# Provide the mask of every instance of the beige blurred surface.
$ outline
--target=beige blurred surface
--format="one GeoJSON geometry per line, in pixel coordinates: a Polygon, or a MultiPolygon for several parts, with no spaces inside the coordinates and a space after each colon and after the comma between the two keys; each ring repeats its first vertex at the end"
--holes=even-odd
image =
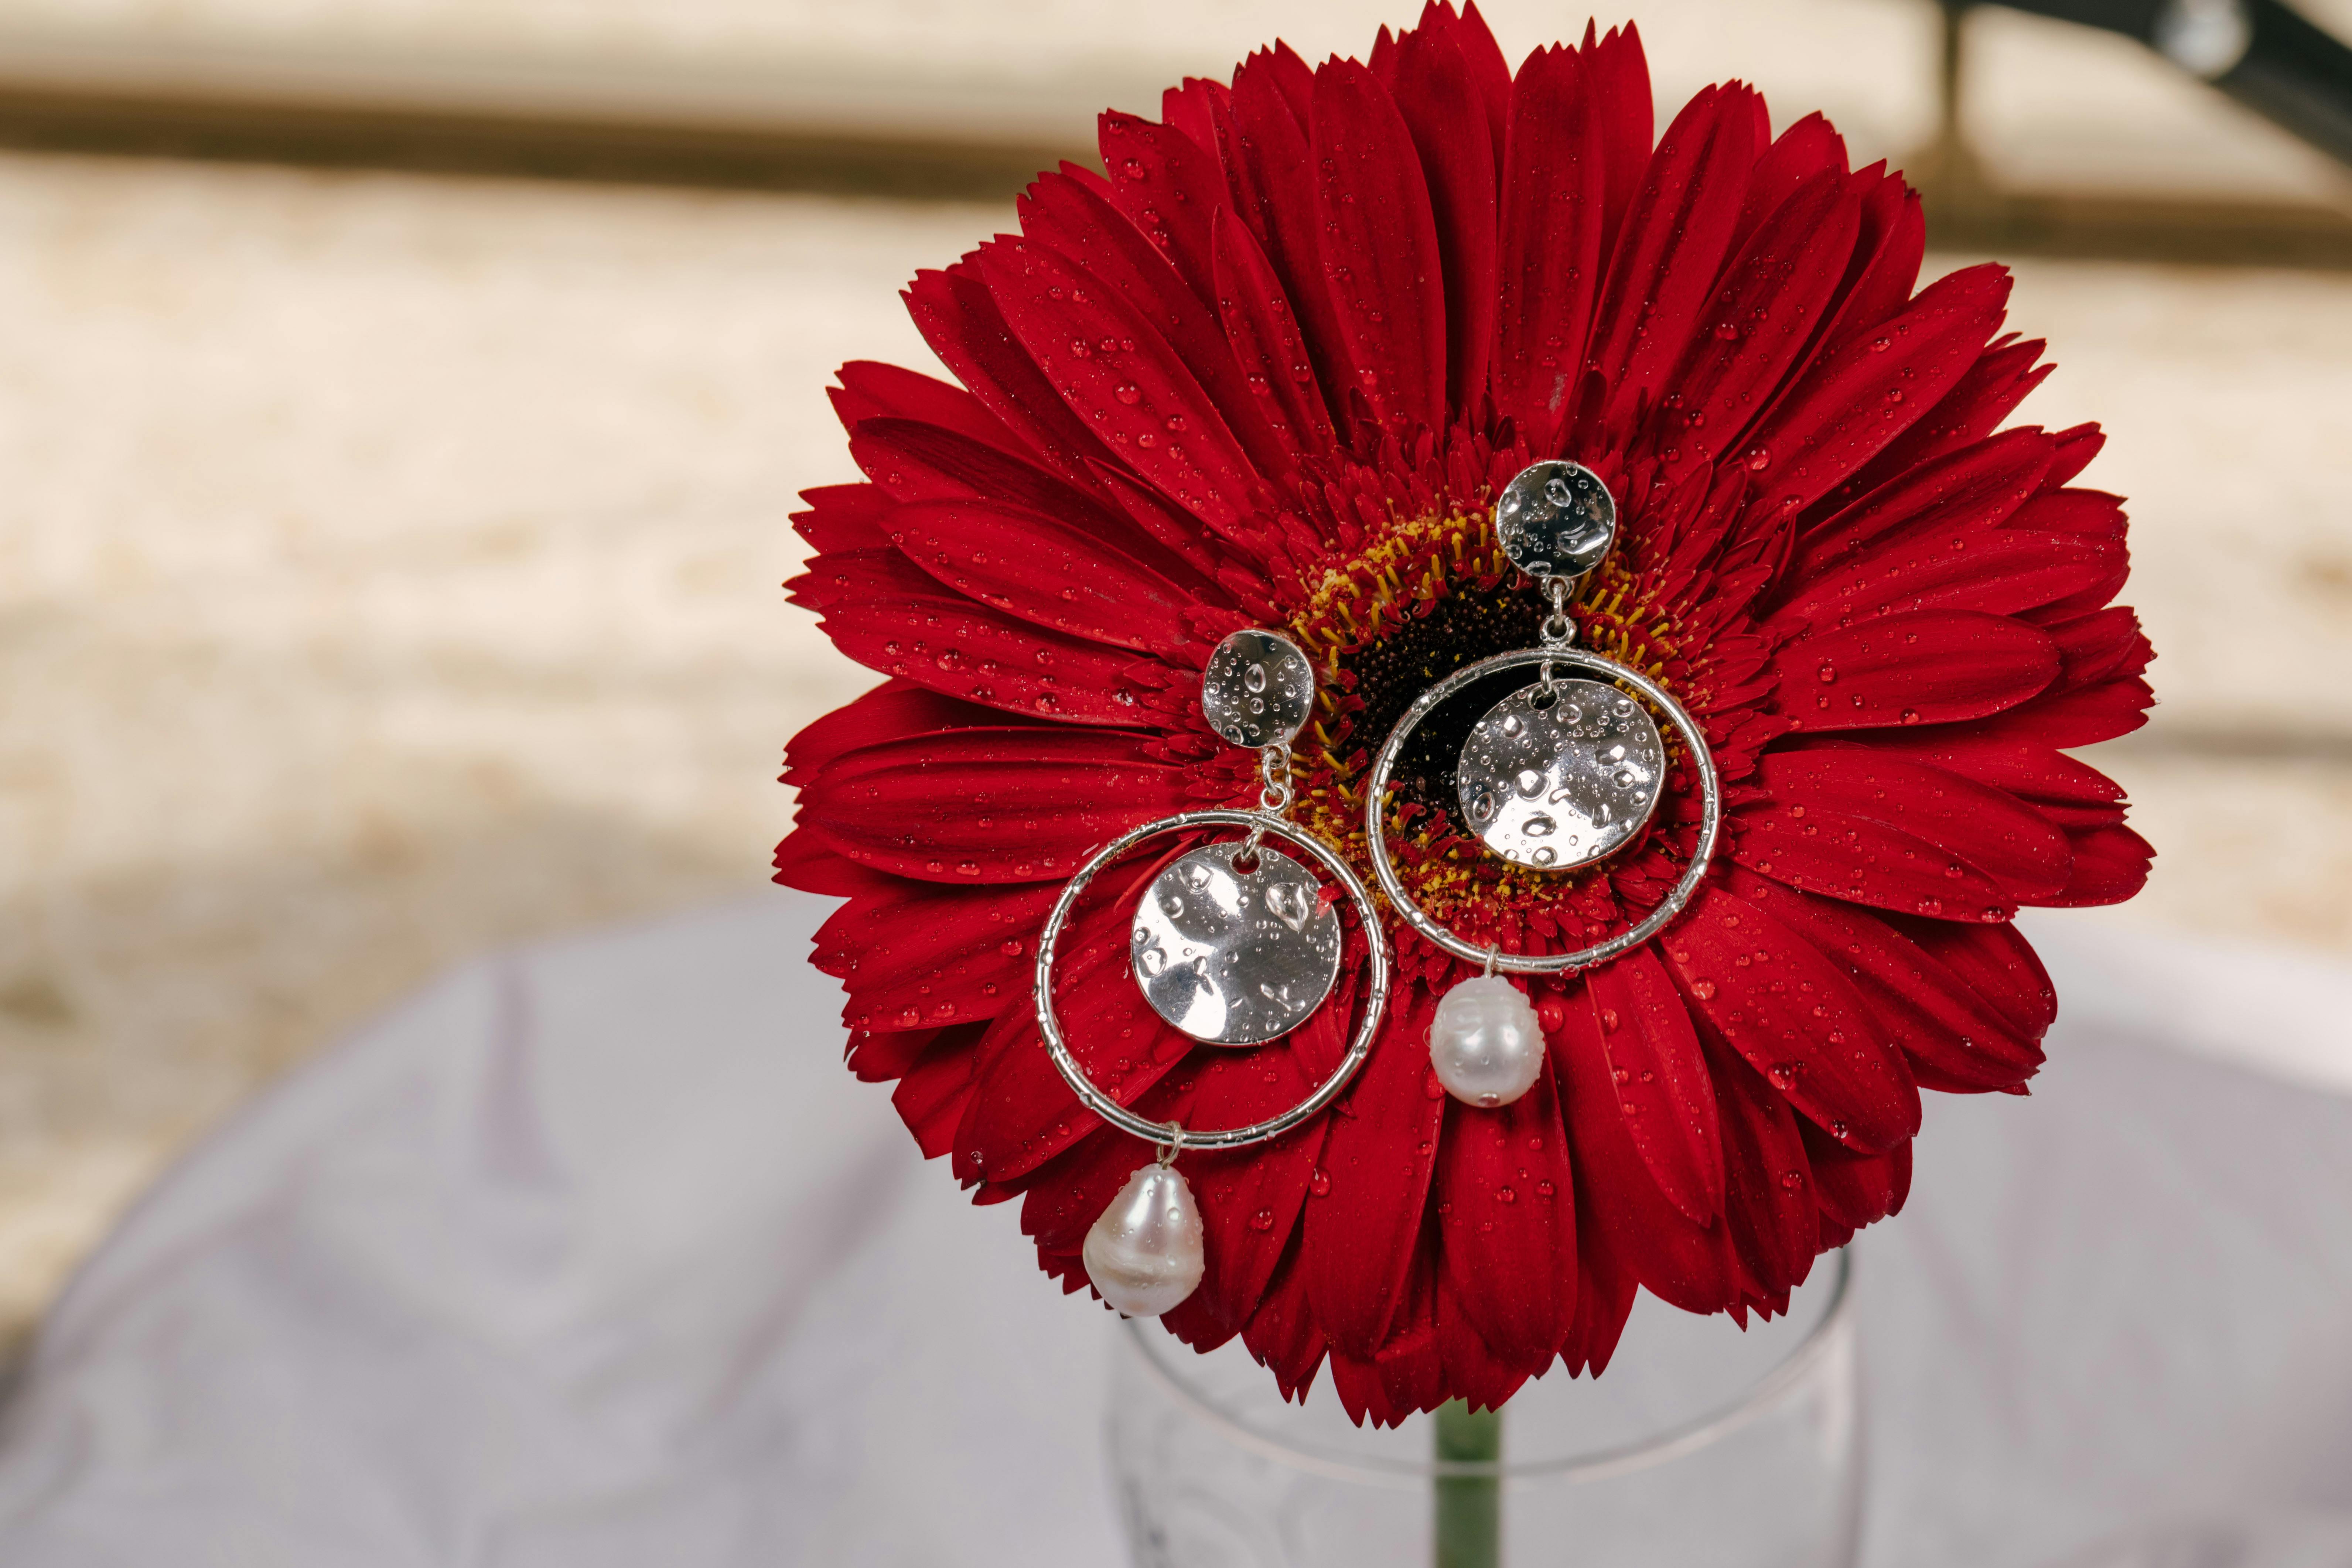
{"type": "MultiPolygon", "coordinates": [[[[265,1079],[445,964],[492,945],[757,887],[788,806],[772,776],[784,737],[872,679],[843,662],[775,590],[798,558],[785,519],[794,490],[851,473],[822,389],[843,358],[927,359],[895,299],[899,282],[1007,222],[995,209],[9,155],[0,164],[0,1332],[28,1321],[71,1260],[161,1161],[265,1079]]],[[[2352,952],[2352,277],[2044,262],[2021,268],[2014,324],[2051,339],[2062,369],[2025,412],[2051,425],[2099,417],[2115,439],[2086,480],[2133,496],[2138,603],[2160,649],[2158,722],[2107,756],[2164,854],[2147,896],[2126,910],[2085,916],[2352,952]]],[[[1797,7],[1644,6],[1662,79],[1684,87],[1749,57],[1780,108],[1825,102],[1878,152],[1917,136],[1920,14],[1891,0],[1818,0],[1797,7]]],[[[798,36],[866,59],[913,13],[897,7],[588,7],[608,28],[673,29],[660,47],[686,57],[798,36]]],[[[164,28],[349,26],[349,8],[236,0],[161,6],[14,0],[0,23],[98,17],[164,28]]],[[[1110,63],[1141,77],[1170,58],[1224,59],[1264,26],[1236,5],[1150,14],[1110,63]]],[[[419,4],[372,14],[526,34],[565,8],[419,4]]],[[[1073,79],[1102,62],[1098,14],[1044,8],[1085,23],[1045,54],[1073,79]]],[[[1360,38],[1370,8],[1322,6],[1289,33],[1317,49],[1360,38]]],[[[2316,186],[2255,127],[2231,158],[2316,186]]],[[[925,49],[999,47],[945,7],[925,49]]],[[[1507,44],[1532,40],[1534,6],[1496,6],[1507,44]]],[[[2138,92],[2130,60],[2084,90],[2138,92]]]]}
{"type": "Polygon", "coordinates": [[[759,886],[788,804],[772,780],[783,737],[866,683],[776,592],[798,558],[785,518],[799,486],[852,475],[822,393],[834,365],[857,354],[921,360],[894,289],[916,266],[952,255],[988,222],[971,210],[102,162],[0,159],[0,1318],[19,1319],[154,1161],[286,1063],[446,963],[496,943],[759,886]]]}

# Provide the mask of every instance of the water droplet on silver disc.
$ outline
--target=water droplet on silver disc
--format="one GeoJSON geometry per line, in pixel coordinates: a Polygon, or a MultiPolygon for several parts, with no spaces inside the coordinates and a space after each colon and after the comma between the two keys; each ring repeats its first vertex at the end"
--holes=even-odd
{"type": "Polygon", "coordinates": [[[1317,688],[1313,668],[1301,649],[1280,634],[1248,628],[1228,636],[1213,653],[1203,673],[1202,711],[1213,731],[1236,746],[1257,748],[1290,740],[1311,715],[1317,688]]]}
{"type": "Polygon", "coordinates": [[[1618,526],[1615,502],[1607,489],[1591,471],[1570,460],[1547,460],[1526,468],[1509,482],[1496,504],[1494,520],[1498,541],[1513,562],[1531,576],[1579,577],[1598,566],[1609,552],[1618,526]]]}
{"type": "Polygon", "coordinates": [[[1278,1037],[1306,1020],[1328,995],[1339,973],[1342,938],[1340,920],[1323,897],[1321,885],[1300,863],[1263,843],[1252,871],[1234,869],[1241,845],[1225,841],[1195,848],[1175,860],[1154,879],[1138,905],[1131,927],[1130,957],[1136,981],[1154,1010],[1171,1025],[1197,1040],[1219,1046],[1253,1046],[1278,1037]]]}
{"type": "Polygon", "coordinates": [[[1664,765],[1664,744],[1655,722],[1643,707],[1613,687],[1584,679],[1555,679],[1555,699],[1541,707],[1542,686],[1533,683],[1496,703],[1473,727],[1460,755],[1457,789],[1465,823],[1491,850],[1514,864],[1546,870],[1572,869],[1603,858],[1630,839],[1652,816],[1662,793],[1664,765]]]}

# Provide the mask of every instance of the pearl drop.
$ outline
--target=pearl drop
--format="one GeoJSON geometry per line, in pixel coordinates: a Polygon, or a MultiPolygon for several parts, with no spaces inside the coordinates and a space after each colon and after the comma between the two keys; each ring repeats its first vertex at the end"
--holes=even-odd
{"type": "Polygon", "coordinates": [[[1505,978],[1498,975],[1474,977],[1454,986],[1439,1003],[1430,1032],[1431,1063],[1441,1084],[1451,1095],[1470,1105],[1491,1108],[1511,1103],[1528,1092],[1540,1074],[1545,1047],[1538,1015],[1527,998],[1505,978]]]}
{"type": "Polygon", "coordinates": [[[1157,1317],[1187,1299],[1202,1281],[1205,1265],[1203,1224],[1186,1179],[1177,1170],[1154,1163],[1138,1170],[1088,1232],[1081,1255],[1089,1279],[1108,1304],[1128,1317],[1157,1317]]]}

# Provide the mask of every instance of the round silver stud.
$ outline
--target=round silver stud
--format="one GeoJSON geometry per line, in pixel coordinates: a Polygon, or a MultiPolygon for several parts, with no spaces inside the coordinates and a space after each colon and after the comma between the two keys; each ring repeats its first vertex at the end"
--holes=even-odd
{"type": "Polygon", "coordinates": [[[1549,695],[1541,683],[1531,684],[1496,702],[1473,727],[1459,756],[1458,795],[1465,824],[1491,851],[1516,865],[1544,870],[1568,870],[1591,864],[1612,854],[1637,833],[1654,810],[1663,791],[1665,756],[1663,737],[1648,711],[1622,691],[1590,679],[1555,680],[1549,695]]]}
{"type": "Polygon", "coordinates": [[[1136,981],[1153,1009],[1172,1026],[1203,1044],[1231,1047],[1255,1046],[1282,1036],[1305,1021],[1328,996],[1340,970],[1342,924],[1318,880],[1298,862],[1261,842],[1250,865],[1241,846],[1229,842],[1199,847],[1181,856],[1156,877],[1137,906],[1131,927],[1130,956],[1136,981]]]}
{"type": "Polygon", "coordinates": [[[1219,735],[1234,745],[1255,749],[1288,742],[1311,716],[1316,692],[1315,671],[1303,650],[1277,633],[1254,628],[1230,634],[1213,653],[1202,676],[1202,714],[1219,735]]]}
{"type": "Polygon", "coordinates": [[[1612,547],[1617,529],[1616,505],[1606,487],[1590,469],[1568,460],[1548,460],[1527,467],[1507,485],[1494,510],[1496,535],[1505,552],[1522,571],[1534,577],[1580,577],[1600,564],[1612,547]]]}

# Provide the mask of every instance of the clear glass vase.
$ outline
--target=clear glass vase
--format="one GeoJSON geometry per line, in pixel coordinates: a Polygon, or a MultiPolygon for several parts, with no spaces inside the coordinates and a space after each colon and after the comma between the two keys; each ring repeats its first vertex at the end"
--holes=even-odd
{"type": "Polygon", "coordinates": [[[1725,1317],[1696,1318],[1645,1298],[1638,1302],[1614,1360],[1598,1381],[1553,1373],[1526,1385],[1503,1411],[1500,1458],[1489,1463],[1439,1462],[1433,1452],[1437,1419],[1420,1415],[1390,1431],[1353,1426],[1323,1375],[1304,1405],[1286,1404],[1238,1342],[1200,1357],[1150,1322],[1125,1324],[1111,1384],[1108,1437],[1120,1511],[1137,1568],[1380,1568],[1463,1561],[1524,1568],[1675,1564],[1681,1568],[1841,1568],[1854,1561],[1860,1498],[1858,1354],[1846,1253],[1822,1259],[1784,1318],[1742,1330],[1725,1317]],[[1465,1504],[1474,1517],[1483,1507],[1500,1551],[1480,1545],[1475,1518],[1465,1555],[1460,1524],[1465,1504]],[[1442,1517],[1450,1557],[1437,1555],[1442,1517]]]}

